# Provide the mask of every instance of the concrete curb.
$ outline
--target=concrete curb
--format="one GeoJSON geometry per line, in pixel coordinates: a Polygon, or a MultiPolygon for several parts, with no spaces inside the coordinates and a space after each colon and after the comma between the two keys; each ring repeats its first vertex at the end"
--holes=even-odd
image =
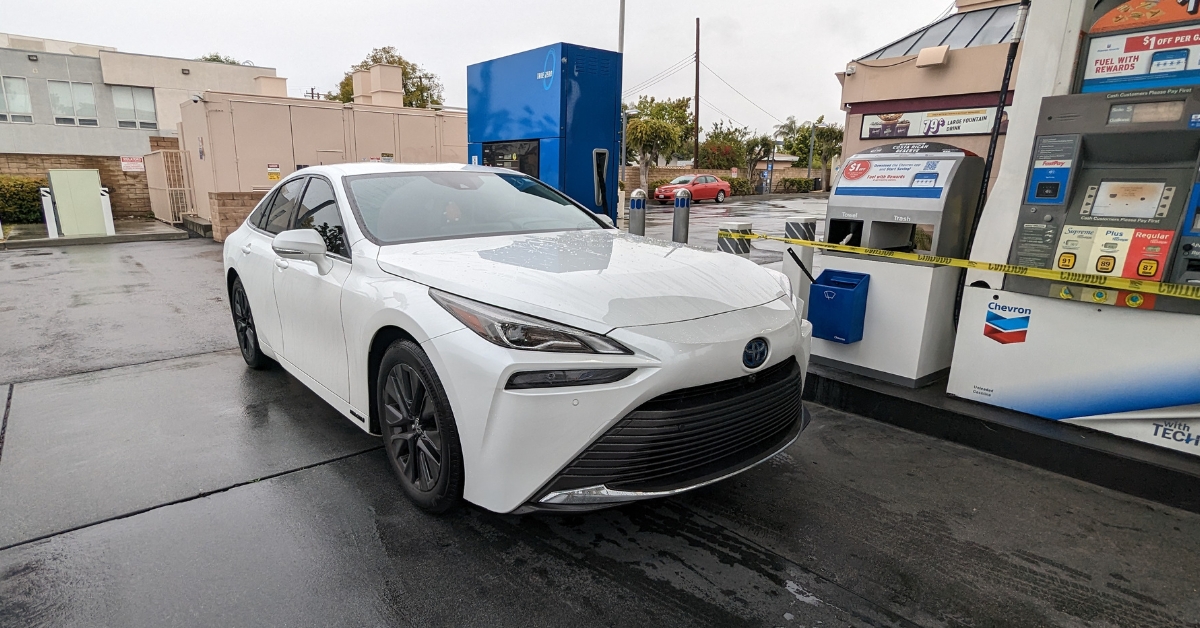
{"type": "Polygon", "coordinates": [[[88,236],[32,239],[26,240],[8,240],[0,241],[0,250],[12,250],[68,246],[156,241],[185,240],[189,237],[186,231],[176,230],[172,232],[139,233],[129,234],[119,234],[112,236],[88,236]]]}
{"type": "Polygon", "coordinates": [[[1200,513],[1200,456],[1195,456],[1069,424],[950,397],[945,394],[945,380],[920,389],[909,389],[815,364],[810,369],[804,392],[805,400],[967,446],[1012,460],[1169,506],[1200,513]]]}

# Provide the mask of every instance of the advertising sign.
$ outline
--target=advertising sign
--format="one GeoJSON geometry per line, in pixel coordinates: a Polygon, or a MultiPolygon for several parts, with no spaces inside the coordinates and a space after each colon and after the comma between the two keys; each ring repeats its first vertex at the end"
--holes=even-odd
{"type": "Polygon", "coordinates": [[[886,160],[852,160],[845,165],[842,178],[833,193],[841,195],[930,198],[940,198],[943,185],[954,165],[954,160],[936,159],[931,160],[915,159],[890,159],[886,160]]]}
{"type": "Polygon", "coordinates": [[[1093,38],[1090,43],[1081,91],[1085,93],[1134,88],[1169,87],[1200,84],[1200,26],[1194,25],[1129,34],[1093,38]]]}
{"type": "MultiPolygon", "coordinates": [[[[978,108],[884,114],[874,115],[864,115],[860,132],[860,139],[875,139],[916,136],[945,136],[990,134],[994,123],[996,107],[982,107],[978,108]]],[[[1007,113],[1002,118],[1001,133],[1005,133],[1007,126],[1007,113]]]]}
{"type": "Polygon", "coordinates": [[[140,156],[120,156],[121,170],[124,172],[145,172],[144,158],[140,156]]]}
{"type": "Polygon", "coordinates": [[[1090,32],[1095,33],[1116,31],[1155,26],[1197,19],[1198,15],[1198,3],[1193,0],[1129,0],[1111,10],[1095,22],[1090,32]]]}

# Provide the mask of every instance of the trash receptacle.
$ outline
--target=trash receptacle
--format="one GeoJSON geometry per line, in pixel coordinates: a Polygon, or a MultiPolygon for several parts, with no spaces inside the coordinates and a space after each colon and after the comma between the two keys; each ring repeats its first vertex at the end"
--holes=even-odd
{"type": "Polygon", "coordinates": [[[870,275],[840,270],[826,269],[810,287],[808,319],[813,325],[813,337],[849,345],[862,340],[870,275]]]}

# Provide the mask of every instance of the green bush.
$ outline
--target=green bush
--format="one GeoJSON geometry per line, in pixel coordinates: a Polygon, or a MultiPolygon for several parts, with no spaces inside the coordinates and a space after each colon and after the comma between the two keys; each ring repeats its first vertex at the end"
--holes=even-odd
{"type": "Polygon", "coordinates": [[[29,177],[0,175],[0,224],[11,224],[38,223],[44,220],[42,211],[40,195],[38,188],[46,186],[46,181],[42,179],[29,177]]]}
{"type": "Polygon", "coordinates": [[[667,179],[657,179],[648,181],[648,189],[646,190],[647,194],[652,194],[657,188],[662,186],[669,185],[671,180],[667,179]]]}
{"type": "Polygon", "coordinates": [[[814,187],[814,179],[808,178],[784,178],[780,180],[779,191],[783,193],[805,193],[813,191],[814,187]]]}
{"type": "Polygon", "coordinates": [[[753,186],[749,180],[745,178],[737,177],[739,178],[732,178],[728,180],[731,188],[731,195],[735,196],[750,195],[754,193],[753,186]]]}

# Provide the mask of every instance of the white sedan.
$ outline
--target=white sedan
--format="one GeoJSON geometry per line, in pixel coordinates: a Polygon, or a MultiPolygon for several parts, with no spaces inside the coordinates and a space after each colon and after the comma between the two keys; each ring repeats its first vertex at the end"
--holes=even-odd
{"type": "Polygon", "coordinates": [[[281,181],[224,243],[224,267],[241,355],[252,369],[276,362],[361,428],[383,437],[386,454],[406,494],[427,511],[443,511],[463,499],[496,512],[583,510],[674,494],[724,479],[764,461],[793,442],[809,421],[800,399],[808,363],[811,326],[800,317],[786,277],[736,256],[628,235],[537,180],[508,170],[460,165],[347,164],[306,168],[281,181]]]}

